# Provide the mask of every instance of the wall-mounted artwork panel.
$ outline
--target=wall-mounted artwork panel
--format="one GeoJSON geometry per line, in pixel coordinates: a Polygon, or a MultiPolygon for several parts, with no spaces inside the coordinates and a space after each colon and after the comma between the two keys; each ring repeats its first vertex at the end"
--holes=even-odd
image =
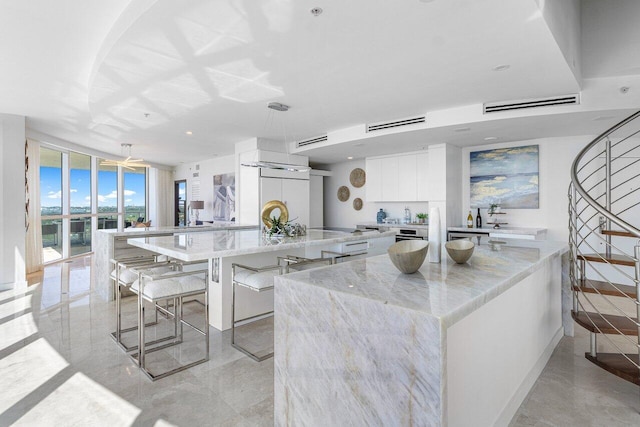
{"type": "Polygon", "coordinates": [[[213,211],[214,221],[235,221],[236,214],[235,211],[235,175],[234,173],[214,175],[214,192],[213,211]]]}
{"type": "Polygon", "coordinates": [[[502,208],[523,209],[539,209],[539,145],[526,146],[470,152],[470,208],[489,208],[491,204],[499,204],[502,208]]]}

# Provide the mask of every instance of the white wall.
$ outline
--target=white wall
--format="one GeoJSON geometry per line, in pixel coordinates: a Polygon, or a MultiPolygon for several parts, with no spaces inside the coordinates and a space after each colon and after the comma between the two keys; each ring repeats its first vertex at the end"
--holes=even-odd
{"type": "Polygon", "coordinates": [[[25,258],[25,241],[26,237],[25,226],[25,168],[24,164],[25,138],[25,118],[20,116],[0,114],[0,162],[1,166],[0,185],[0,290],[12,287],[16,284],[24,284],[26,279],[25,258]]]}
{"type": "Polygon", "coordinates": [[[324,225],[336,227],[354,227],[359,223],[376,221],[376,213],[382,207],[390,218],[396,218],[403,219],[405,206],[409,207],[414,218],[417,212],[429,213],[429,204],[425,202],[366,202],[366,184],[360,188],[355,188],[350,184],[349,175],[354,168],[366,169],[364,158],[352,161],[334,164],[322,168],[332,171],[332,176],[324,177],[324,225]],[[338,188],[343,185],[348,187],[350,191],[350,198],[345,202],[340,202],[337,197],[338,188]],[[363,201],[363,208],[357,212],[353,207],[353,199],[360,197],[363,201]]]}
{"type": "Polygon", "coordinates": [[[546,23],[564,56],[568,66],[572,71],[577,81],[580,82],[582,78],[581,65],[581,0],[570,0],[554,1],[536,0],[540,8],[546,23]]]}
{"type": "Polygon", "coordinates": [[[174,175],[174,181],[185,179],[187,180],[187,202],[193,200],[191,193],[192,185],[194,181],[199,181],[200,185],[200,200],[204,201],[204,209],[199,212],[199,218],[202,220],[213,220],[213,203],[214,199],[213,186],[213,179],[214,175],[236,173],[235,164],[235,155],[228,155],[230,156],[219,157],[181,165],[175,168],[174,175]],[[199,173],[198,177],[193,176],[194,173],[199,173]],[[199,164],[199,170],[196,169],[199,164]]]}
{"type": "MultiPolygon", "coordinates": [[[[469,152],[474,151],[510,147],[532,145],[539,144],[539,209],[505,209],[504,221],[508,222],[508,226],[535,227],[547,228],[547,239],[568,242],[568,200],[567,195],[570,178],[570,168],[579,151],[587,145],[593,138],[592,136],[576,136],[574,137],[552,138],[522,141],[505,144],[495,144],[463,148],[462,153],[462,163],[463,167],[462,176],[463,189],[462,194],[462,214],[464,219],[468,215],[470,201],[469,152]]],[[[486,213],[486,209],[482,209],[483,224],[486,224],[488,217],[486,213]]],[[[476,209],[473,213],[475,218],[476,209]]]]}

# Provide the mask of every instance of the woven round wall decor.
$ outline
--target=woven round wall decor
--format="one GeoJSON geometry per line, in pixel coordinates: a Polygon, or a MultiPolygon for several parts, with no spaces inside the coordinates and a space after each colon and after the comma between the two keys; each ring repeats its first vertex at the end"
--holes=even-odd
{"type": "Polygon", "coordinates": [[[341,186],[338,190],[337,195],[338,199],[343,202],[347,201],[348,200],[350,196],[350,192],[349,188],[345,186],[341,186]]]}
{"type": "Polygon", "coordinates": [[[350,182],[355,188],[359,188],[363,186],[365,184],[366,180],[366,173],[363,169],[359,168],[356,168],[351,171],[350,176],[350,182]]]}
{"type": "Polygon", "coordinates": [[[356,211],[357,211],[361,210],[363,206],[363,202],[361,198],[355,198],[353,202],[353,206],[356,211]]]}

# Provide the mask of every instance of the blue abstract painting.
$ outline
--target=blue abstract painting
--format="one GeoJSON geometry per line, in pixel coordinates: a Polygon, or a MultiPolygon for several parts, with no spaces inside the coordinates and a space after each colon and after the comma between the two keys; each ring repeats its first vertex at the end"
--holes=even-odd
{"type": "Polygon", "coordinates": [[[539,208],[539,145],[534,145],[519,147],[507,148],[470,152],[470,195],[472,208],[488,208],[492,204],[499,204],[502,208],[531,209],[539,208]]]}

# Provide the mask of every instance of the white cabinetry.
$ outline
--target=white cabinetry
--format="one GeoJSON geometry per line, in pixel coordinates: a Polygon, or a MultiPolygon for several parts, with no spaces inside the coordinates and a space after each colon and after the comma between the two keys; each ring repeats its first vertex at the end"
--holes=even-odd
{"type": "Polygon", "coordinates": [[[429,155],[425,152],[407,153],[401,155],[366,158],[366,165],[367,180],[366,187],[366,197],[368,202],[381,201],[397,201],[401,202],[410,201],[429,201],[429,196],[426,183],[428,170],[427,164],[429,155]]]}
{"type": "Polygon", "coordinates": [[[366,161],[366,174],[365,195],[367,201],[379,201],[383,200],[382,195],[382,158],[368,158],[366,161]]]}
{"type": "Polygon", "coordinates": [[[398,175],[399,171],[399,163],[397,157],[388,157],[382,159],[382,200],[391,201],[399,201],[398,188],[399,179],[398,175]]]}
{"type": "Polygon", "coordinates": [[[289,219],[304,225],[309,225],[309,181],[305,180],[265,177],[261,177],[260,182],[261,185],[260,194],[261,205],[271,200],[280,200],[286,205],[289,212],[289,219]]]}
{"type": "Polygon", "coordinates": [[[416,155],[416,192],[418,201],[425,201],[430,200],[430,195],[428,189],[429,173],[428,154],[423,152],[416,155]]]}
{"type": "Polygon", "coordinates": [[[417,197],[417,180],[416,155],[405,155],[398,157],[398,201],[415,201],[419,200],[417,197]]]}

